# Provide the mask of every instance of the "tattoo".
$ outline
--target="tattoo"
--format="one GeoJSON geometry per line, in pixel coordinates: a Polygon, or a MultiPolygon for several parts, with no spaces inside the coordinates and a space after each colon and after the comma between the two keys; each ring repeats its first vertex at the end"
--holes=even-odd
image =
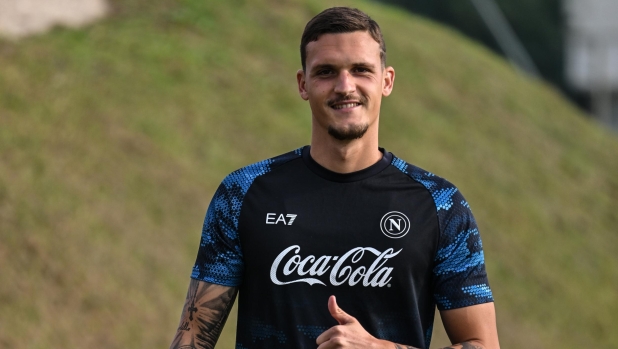
{"type": "Polygon", "coordinates": [[[234,287],[227,287],[198,281],[192,279],[189,288],[179,327],[170,349],[213,349],[216,343],[234,302],[238,289],[234,287]]]}
{"type": "Polygon", "coordinates": [[[183,322],[179,328],[178,327],[178,331],[190,331],[189,324],[188,322],[183,322]]]}
{"type": "Polygon", "coordinates": [[[395,349],[419,349],[411,346],[406,346],[398,344],[395,344],[395,349]]]}

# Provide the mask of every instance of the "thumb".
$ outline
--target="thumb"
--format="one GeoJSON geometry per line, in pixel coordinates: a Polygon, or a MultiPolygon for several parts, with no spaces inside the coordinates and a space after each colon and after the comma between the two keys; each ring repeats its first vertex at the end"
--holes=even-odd
{"type": "Polygon", "coordinates": [[[356,319],[342,310],[337,304],[335,296],[330,296],[328,302],[328,308],[331,315],[335,320],[337,320],[340,325],[344,325],[356,321],[356,319]]]}

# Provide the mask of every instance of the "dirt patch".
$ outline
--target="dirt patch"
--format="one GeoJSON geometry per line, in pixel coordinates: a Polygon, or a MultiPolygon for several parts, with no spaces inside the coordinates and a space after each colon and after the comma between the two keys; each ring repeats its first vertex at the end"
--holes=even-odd
{"type": "Polygon", "coordinates": [[[16,39],[35,34],[42,33],[58,25],[70,27],[74,28],[79,27],[101,18],[108,13],[109,7],[105,0],[0,0],[0,35],[9,38],[16,39]]]}

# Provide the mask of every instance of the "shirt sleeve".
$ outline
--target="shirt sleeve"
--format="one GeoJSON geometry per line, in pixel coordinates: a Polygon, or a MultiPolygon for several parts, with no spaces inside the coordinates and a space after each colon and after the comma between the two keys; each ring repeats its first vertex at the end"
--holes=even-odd
{"type": "Polygon", "coordinates": [[[229,174],[223,181],[215,193],[206,214],[203,226],[201,239],[198,253],[191,277],[195,279],[221,285],[235,287],[240,285],[243,278],[244,266],[242,250],[240,242],[239,221],[245,196],[254,181],[259,177],[269,172],[274,168],[284,164],[301,156],[303,148],[299,148],[293,151],[243,167],[229,174]]]}
{"type": "Polygon", "coordinates": [[[235,287],[240,285],[244,268],[243,260],[238,231],[238,222],[244,194],[241,187],[234,185],[230,185],[229,181],[224,181],[216,191],[207,211],[203,226],[200,244],[196,260],[191,277],[195,279],[226,286],[235,287]]]}
{"type": "Polygon", "coordinates": [[[444,186],[433,194],[437,206],[440,229],[440,238],[434,261],[434,297],[439,309],[444,310],[464,307],[493,301],[493,297],[486,274],[482,242],[476,222],[468,204],[458,189],[446,182],[444,186]]]}

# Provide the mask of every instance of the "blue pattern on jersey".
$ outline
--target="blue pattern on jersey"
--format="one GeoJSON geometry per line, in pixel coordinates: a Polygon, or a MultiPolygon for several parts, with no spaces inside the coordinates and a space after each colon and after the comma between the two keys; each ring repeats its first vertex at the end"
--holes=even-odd
{"type": "Polygon", "coordinates": [[[433,329],[433,324],[431,324],[427,329],[425,335],[425,347],[429,349],[431,341],[432,337],[433,329]]]}
{"type": "Polygon", "coordinates": [[[407,171],[408,164],[404,161],[394,156],[391,162],[392,165],[397,168],[404,173],[408,174],[407,171]]]}
{"type": "Polygon", "coordinates": [[[401,332],[402,328],[406,328],[401,326],[402,323],[408,323],[409,319],[398,316],[393,314],[389,315],[382,315],[376,322],[376,327],[375,331],[378,338],[387,340],[398,343],[406,342],[406,333],[401,332]]]}
{"type": "Polygon", "coordinates": [[[244,198],[255,179],[271,171],[276,167],[301,156],[302,148],[294,151],[244,167],[229,174],[223,181],[216,192],[207,211],[203,226],[200,246],[191,277],[200,280],[227,286],[239,286],[241,282],[244,268],[241,248],[238,233],[239,220],[244,198]]]}
{"type": "Polygon", "coordinates": [[[468,204],[456,187],[444,179],[405,162],[393,156],[392,165],[425,187],[429,192],[434,201],[440,231],[440,235],[437,252],[434,261],[434,298],[440,310],[456,308],[488,302],[494,300],[490,289],[487,283],[482,243],[475,220],[468,204]],[[482,290],[479,285],[485,286],[482,290]]]}
{"type": "Polygon", "coordinates": [[[435,295],[437,296],[434,296],[436,302],[438,306],[438,308],[443,309],[451,309],[453,306],[453,304],[448,297],[440,295],[435,295]]]}
{"type": "Polygon", "coordinates": [[[300,332],[311,339],[317,339],[318,336],[330,328],[328,327],[323,326],[303,325],[297,325],[297,328],[299,332],[300,332]]]}
{"type": "Polygon", "coordinates": [[[486,299],[488,298],[493,299],[491,290],[487,284],[482,284],[478,285],[474,285],[463,287],[462,290],[463,292],[474,296],[481,299],[486,299]]]}
{"type": "Polygon", "coordinates": [[[457,188],[448,188],[444,189],[441,189],[431,193],[436,204],[437,210],[449,210],[453,206],[453,202],[452,197],[457,192],[457,188]]]}
{"type": "Polygon", "coordinates": [[[462,293],[467,294],[470,298],[466,299],[462,298],[452,301],[444,296],[436,296],[436,300],[438,305],[445,309],[456,308],[474,305],[494,301],[492,293],[490,287],[484,283],[482,284],[465,286],[461,288],[462,293]]]}
{"type": "Polygon", "coordinates": [[[287,338],[282,330],[277,330],[273,325],[267,324],[261,321],[252,321],[250,329],[252,339],[254,343],[258,340],[263,340],[275,337],[278,342],[282,344],[286,343],[287,338]]]}
{"type": "MultiPolygon", "coordinates": [[[[470,239],[470,235],[479,235],[477,228],[463,232],[461,232],[454,242],[447,246],[437,251],[436,260],[443,261],[434,268],[434,275],[440,275],[464,272],[469,269],[484,264],[484,256],[483,251],[471,252],[466,243],[470,239]]],[[[480,238],[477,238],[478,242],[474,242],[475,246],[480,243],[480,238]]]]}

